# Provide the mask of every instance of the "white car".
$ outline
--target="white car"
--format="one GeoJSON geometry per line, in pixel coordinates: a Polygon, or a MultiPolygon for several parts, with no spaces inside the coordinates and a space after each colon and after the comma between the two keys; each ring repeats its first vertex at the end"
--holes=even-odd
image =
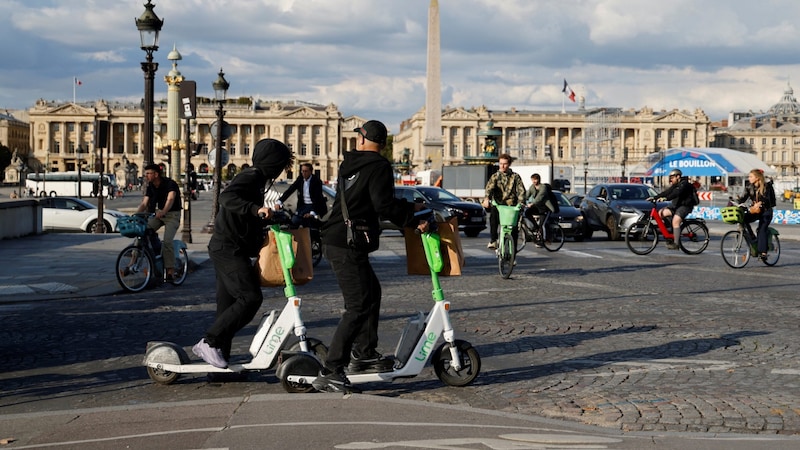
{"type": "MultiPolygon", "coordinates": [[[[63,231],[84,231],[92,234],[96,228],[98,216],[98,210],[96,206],[82,199],[70,197],[51,197],[39,199],[39,203],[42,207],[42,225],[44,230],[63,231]]],[[[103,217],[105,224],[105,232],[118,232],[117,219],[128,216],[128,214],[104,208],[103,217]]]]}

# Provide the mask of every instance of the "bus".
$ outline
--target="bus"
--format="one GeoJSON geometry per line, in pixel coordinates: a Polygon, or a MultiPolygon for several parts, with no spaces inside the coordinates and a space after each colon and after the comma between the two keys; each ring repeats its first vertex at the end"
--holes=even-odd
{"type": "MultiPolygon", "coordinates": [[[[28,173],[26,181],[26,187],[30,193],[37,197],[74,196],[78,196],[78,171],[60,172],[28,173]]],[[[100,173],[80,172],[80,196],[92,196],[93,186],[100,176],[100,173]]],[[[103,195],[109,197],[113,196],[116,188],[116,180],[114,174],[103,174],[103,195]]]]}

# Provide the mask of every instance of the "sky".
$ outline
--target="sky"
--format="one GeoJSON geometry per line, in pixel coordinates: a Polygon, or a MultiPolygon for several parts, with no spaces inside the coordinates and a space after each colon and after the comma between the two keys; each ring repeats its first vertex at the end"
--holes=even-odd
{"type": "MultiPolygon", "coordinates": [[[[440,0],[442,107],[562,111],[564,79],[588,107],[620,107],[625,109],[688,110],[703,109],[713,121],[726,118],[730,111],[763,111],[779,101],[788,84],[800,88],[800,63],[798,56],[800,1],[792,0],[440,0]]],[[[198,96],[214,97],[211,85],[221,67],[230,85],[229,98],[244,96],[267,100],[299,100],[326,105],[334,103],[344,115],[384,121],[392,132],[425,105],[428,0],[154,0],[156,14],[164,21],[156,54],[155,100],[166,98],[167,86],[162,80],[172,67],[167,57],[174,45],[182,56],[177,68],[187,80],[196,80],[198,96]]],[[[145,60],[134,19],[143,14],[146,0],[2,0],[0,8],[0,110],[30,109],[37,100],[72,101],[75,76],[82,82],[74,91],[78,102],[98,100],[140,102],[144,95],[144,75],[139,64],[145,60]]],[[[579,104],[566,100],[566,110],[576,110],[579,104]]]]}

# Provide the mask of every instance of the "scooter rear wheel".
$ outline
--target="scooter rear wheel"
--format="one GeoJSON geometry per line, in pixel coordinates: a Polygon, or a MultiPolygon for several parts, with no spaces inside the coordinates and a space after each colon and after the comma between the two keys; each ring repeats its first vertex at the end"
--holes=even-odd
{"type": "MultiPolygon", "coordinates": [[[[321,367],[318,361],[313,357],[307,354],[298,354],[290,357],[281,363],[281,372],[287,375],[294,375],[307,376],[312,379],[318,376],[321,367]]],[[[280,379],[282,386],[287,393],[306,393],[313,392],[314,389],[311,383],[291,382],[285,376],[280,379]]]]}
{"type": "Polygon", "coordinates": [[[436,374],[439,379],[446,384],[452,386],[465,386],[473,382],[480,372],[481,362],[479,354],[470,343],[462,340],[455,340],[454,344],[456,345],[461,359],[460,363],[461,369],[456,371],[451,364],[450,343],[445,342],[437,348],[432,357],[432,363],[436,374]]]}
{"type": "Polygon", "coordinates": [[[170,384],[174,382],[179,378],[180,374],[160,369],[153,368],[151,367],[147,367],[147,371],[150,378],[157,383],[166,385],[170,384]]]}

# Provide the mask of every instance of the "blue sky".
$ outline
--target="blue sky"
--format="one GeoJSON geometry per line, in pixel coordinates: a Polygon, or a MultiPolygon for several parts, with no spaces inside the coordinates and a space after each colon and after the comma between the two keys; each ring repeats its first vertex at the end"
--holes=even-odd
{"type": "MultiPolygon", "coordinates": [[[[800,40],[800,2],[793,0],[669,0],[440,0],[443,106],[561,110],[563,78],[589,106],[691,110],[702,107],[713,120],[724,119],[731,110],[765,110],[778,101],[787,85],[800,77],[796,45],[800,40]]],[[[393,132],[424,104],[428,0],[154,0],[156,14],[165,21],[157,54],[156,99],[167,97],[163,77],[172,68],[166,57],[175,44],[182,55],[178,68],[186,79],[197,81],[198,95],[213,96],[211,84],[221,66],[230,84],[229,97],[250,96],[267,100],[301,100],[324,104],[335,103],[344,114],[383,120],[393,132]]],[[[75,76],[84,83],[77,88],[77,101],[103,99],[139,102],[143,95],[144,80],[140,65],[144,58],[134,20],[143,13],[145,0],[5,0],[0,5],[0,109],[30,108],[37,99],[71,101],[75,76]]],[[[578,106],[567,101],[568,110],[578,106]]]]}

